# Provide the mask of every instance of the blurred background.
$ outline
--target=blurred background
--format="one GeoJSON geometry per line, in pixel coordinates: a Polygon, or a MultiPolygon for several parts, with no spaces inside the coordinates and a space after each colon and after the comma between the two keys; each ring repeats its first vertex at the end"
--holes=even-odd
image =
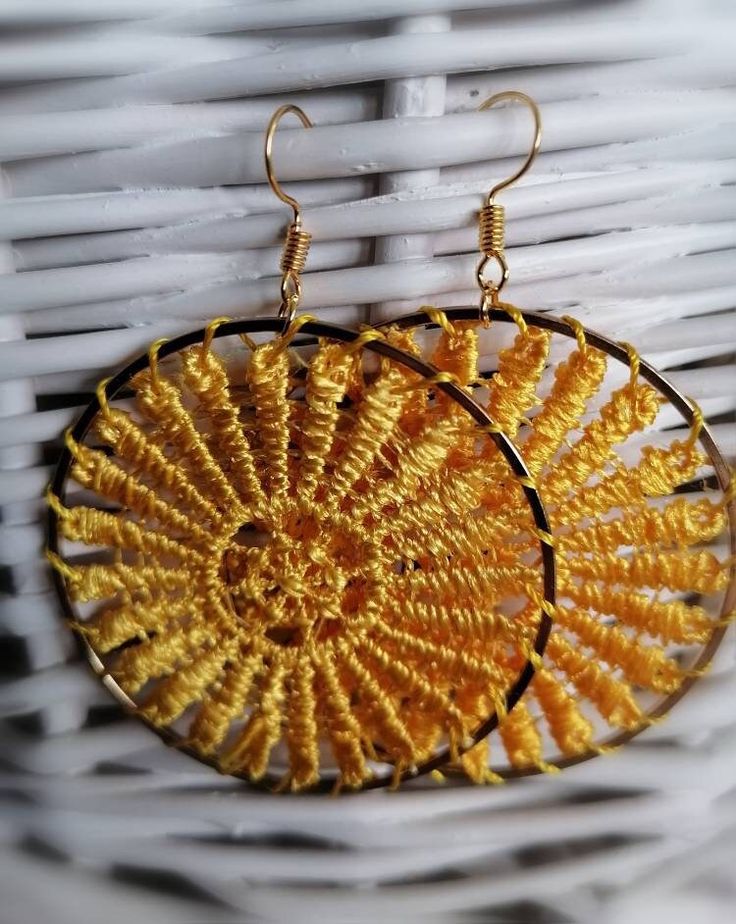
{"type": "Polygon", "coordinates": [[[282,101],[303,105],[317,126],[308,132],[285,123],[275,142],[279,176],[302,202],[313,241],[302,307],[342,324],[384,319],[428,300],[440,305],[475,303],[476,215],[481,195],[527,151],[530,128],[524,109],[473,113],[485,96],[506,88],[524,89],[541,104],[545,128],[542,152],[530,177],[506,194],[511,301],[574,315],[596,329],[633,342],[702,405],[730,462],[736,457],[736,259],[735,5],[729,0],[171,0],[0,0],[0,576],[0,717],[0,923],[121,922],[426,922],[651,924],[732,921],[736,851],[736,651],[730,634],[713,669],[669,717],[619,753],[551,776],[490,788],[427,785],[347,797],[268,797],[168,751],[147,730],[124,718],[82,664],[60,619],[44,557],[43,493],[65,428],[78,413],[96,380],[159,337],[221,314],[252,316],[276,311],[280,235],[287,213],[266,186],[261,149],[266,121],[282,101]]]}

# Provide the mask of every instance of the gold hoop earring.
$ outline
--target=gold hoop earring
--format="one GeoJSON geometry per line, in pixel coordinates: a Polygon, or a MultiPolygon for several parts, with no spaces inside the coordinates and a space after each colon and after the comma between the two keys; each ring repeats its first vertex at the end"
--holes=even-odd
{"type": "MultiPolygon", "coordinates": [[[[504,245],[505,211],[495,196],[520,178],[532,164],[541,142],[541,117],[537,105],[525,93],[510,91],[489,98],[480,109],[511,99],[528,105],[534,120],[533,144],[521,169],[491,189],[479,214],[479,307],[427,308],[381,327],[410,333],[421,354],[454,380],[474,385],[474,396],[501,430],[516,441],[550,515],[558,581],[552,631],[543,661],[521,703],[499,727],[507,759],[494,760],[494,774],[516,776],[578,763],[626,742],[668,712],[708,666],[736,609],[736,511],[734,480],[695,403],[686,398],[630,346],[592,332],[573,319],[523,311],[499,297],[510,275],[504,245]],[[664,410],[677,416],[686,433],[654,432],[655,420],[664,410]],[[495,262],[501,276],[491,281],[486,270],[495,262]]],[[[520,498],[518,483],[501,492],[488,489],[487,515],[502,512],[512,520],[520,498]]],[[[488,742],[463,757],[464,769],[479,780],[489,777],[488,742]]],[[[489,485],[494,484],[494,453],[487,454],[485,472],[489,485]]]]}
{"type": "Polygon", "coordinates": [[[311,124],[297,106],[277,109],[265,135],[266,175],[276,195],[294,210],[283,248],[278,317],[250,320],[215,319],[204,328],[169,341],[158,341],[114,377],[101,383],[94,399],[68,434],[49,494],[49,554],[62,606],[93,668],[120,703],[170,744],[220,770],[277,789],[361,788],[391,784],[442,767],[486,736],[513,707],[530,681],[548,636],[555,584],[548,521],[538,493],[511,439],[496,426],[463,385],[422,361],[402,331],[348,330],[297,314],[309,244],[298,202],[283,191],[273,171],[273,138],[280,119],[290,113],[311,124]],[[482,520],[484,482],[472,475],[492,446],[504,483],[518,482],[527,508],[511,523],[482,520]],[[530,548],[543,567],[526,568],[530,548]],[[476,636],[493,656],[478,656],[476,636]],[[457,602],[457,587],[475,598],[457,602]]]}

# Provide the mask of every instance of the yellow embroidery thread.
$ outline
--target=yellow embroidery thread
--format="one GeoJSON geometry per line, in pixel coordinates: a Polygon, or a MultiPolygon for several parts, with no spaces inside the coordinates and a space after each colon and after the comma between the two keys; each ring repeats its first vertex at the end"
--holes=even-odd
{"type": "MultiPolygon", "coordinates": [[[[500,719],[500,744],[515,769],[551,770],[541,730],[545,724],[562,757],[573,759],[599,748],[592,715],[614,730],[634,731],[648,720],[637,691],[670,694],[689,676],[670,645],[702,645],[718,623],[700,602],[676,595],[713,593],[727,586],[727,562],[705,546],[727,529],[724,502],[673,493],[693,480],[706,461],[695,442],[703,419],[696,413],[689,436],[660,447],[645,446],[625,464],[619,450],[653,424],[663,399],[639,378],[639,359],[629,347],[630,379],[600,402],[610,364],[574,324],[575,347],[557,368],[548,395],[540,397],[553,338],[547,331],[519,322],[514,345],[502,350],[490,381],[481,377],[477,329],[427,309],[438,330],[431,358],[440,371],[430,383],[386,360],[367,372],[360,357],[363,343],[379,337],[418,356],[422,352],[411,331],[364,332],[353,346],[322,342],[301,369],[294,368],[287,339],[250,345],[245,371],[213,350],[214,321],[203,343],[180,353],[177,374],[158,360],[159,343],[151,347],[151,368],[135,377],[133,412],[109,406],[102,391],[94,435],[104,449],[67,439],[75,482],[101,499],[99,506],[66,506],[49,497],[66,540],[115,551],[107,560],[79,562],[49,555],[75,600],[99,607],[76,626],[147,720],[162,728],[187,718],[182,744],[228,771],[256,779],[271,771],[281,775],[280,788],[307,789],[320,781],[330,749],[337,789],[359,787],[372,777],[371,761],[392,763],[395,781],[446,742],[455,753],[494,708],[500,719]],[[555,545],[560,602],[552,611],[556,626],[525,701],[507,714],[503,695],[528,656],[542,603],[537,549],[540,538],[555,545]],[[492,442],[435,386],[446,381],[486,389],[493,431],[516,437],[534,479],[514,479],[492,442]],[[554,534],[539,535],[524,499],[525,484],[538,486],[549,507],[554,534]]],[[[462,767],[476,782],[496,782],[485,741],[461,757],[462,767]]]]}
{"type": "MultiPolygon", "coordinates": [[[[76,601],[100,604],[76,626],[144,719],[162,729],[184,722],[180,743],[226,771],[257,779],[267,773],[281,776],[280,788],[309,789],[333,762],[336,788],[358,787],[371,778],[370,760],[394,765],[394,781],[446,744],[455,753],[493,709],[505,715],[505,693],[515,677],[506,660],[522,662],[533,653],[529,641],[540,608],[516,631],[501,602],[532,589],[535,602],[541,595],[541,573],[520,560],[537,541],[528,512],[511,520],[485,507],[483,474],[473,474],[488,439],[463,422],[465,414],[438,389],[401,365],[380,359],[377,369],[364,369],[360,346],[384,335],[368,330],[354,344],[321,343],[304,366],[295,367],[287,344],[303,321],[293,321],[285,337],[259,345],[248,343],[247,366],[212,349],[219,319],[208,327],[203,342],[160,361],[161,342],[150,348],[150,367],[134,377],[132,411],[110,406],[102,388],[94,438],[104,449],[67,439],[74,480],[99,498],[98,506],[65,506],[50,496],[65,540],[114,551],[115,560],[79,563],[50,556],[76,601]],[[483,546],[483,569],[477,570],[477,544],[483,546]],[[458,466],[466,477],[452,480],[458,466]]],[[[472,329],[448,327],[438,350],[453,368],[436,380],[473,382],[478,362],[476,334],[472,329]]],[[[418,354],[410,335],[392,330],[385,339],[418,354]]],[[[511,476],[500,458],[483,463],[488,467],[511,476]]]]}

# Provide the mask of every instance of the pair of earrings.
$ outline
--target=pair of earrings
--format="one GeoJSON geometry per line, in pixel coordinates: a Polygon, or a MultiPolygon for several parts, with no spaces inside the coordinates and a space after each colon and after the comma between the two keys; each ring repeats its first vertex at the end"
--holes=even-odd
{"type": "Polygon", "coordinates": [[[698,410],[629,346],[590,332],[574,320],[520,310],[500,299],[509,274],[504,248],[504,211],[495,196],[528,171],[541,143],[538,106],[521,92],[493,96],[481,108],[514,99],[528,104],[535,119],[534,144],[522,168],[491,191],[480,212],[479,306],[421,310],[375,329],[347,330],[297,313],[309,243],[297,202],[282,190],[273,172],[272,143],[280,119],[289,112],[312,124],[297,106],[281,106],[269,123],[265,146],[266,174],[275,193],[294,209],[282,255],[281,307],[275,318],[234,321],[218,317],[202,330],[160,342],[98,388],[95,398],[69,433],[50,491],[49,554],[62,604],[93,668],[122,705],[181,750],[226,772],[281,789],[368,788],[459,768],[478,783],[565,766],[621,744],[668,711],[707,666],[722,638],[735,600],[736,513],[731,475],[698,410]],[[487,735],[497,727],[501,748],[490,760],[487,735]]]}

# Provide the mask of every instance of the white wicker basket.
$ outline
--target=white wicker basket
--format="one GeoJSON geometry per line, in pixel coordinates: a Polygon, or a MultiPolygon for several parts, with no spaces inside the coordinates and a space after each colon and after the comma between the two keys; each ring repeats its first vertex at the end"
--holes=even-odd
{"type": "Polygon", "coordinates": [[[278,173],[304,202],[314,239],[303,306],[345,323],[386,318],[427,298],[444,306],[472,297],[476,212],[481,194],[526,147],[529,129],[524,111],[472,112],[491,91],[518,87],[543,105],[544,147],[532,177],[506,196],[513,298],[520,305],[564,310],[619,338],[631,339],[704,407],[730,460],[736,456],[734,351],[736,347],[736,110],[734,106],[736,8],[727,0],[485,0],[0,0],[1,150],[4,200],[0,201],[0,560],[6,585],[0,611],[6,679],[0,689],[3,729],[1,924],[36,922],[362,922],[678,922],[731,920],[736,836],[735,646],[729,636],[713,669],[671,716],[614,757],[500,788],[420,787],[341,798],[263,796],[191,764],[134,723],[120,720],[104,692],[73,657],[44,562],[42,493],[64,427],[76,414],[92,382],[163,332],[180,331],[218,313],[253,315],[273,310],[278,242],[284,214],[265,184],[261,151],[265,121],[280,101],[303,104],[318,127],[278,133],[278,173]]]}

